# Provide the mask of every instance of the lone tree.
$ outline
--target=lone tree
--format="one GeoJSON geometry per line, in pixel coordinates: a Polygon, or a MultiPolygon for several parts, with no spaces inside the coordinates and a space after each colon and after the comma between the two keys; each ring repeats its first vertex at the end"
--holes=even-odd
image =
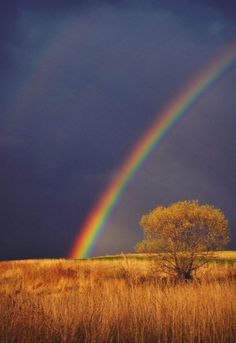
{"type": "Polygon", "coordinates": [[[161,270],[170,275],[186,281],[192,278],[192,273],[205,264],[213,257],[213,251],[222,249],[226,246],[230,239],[228,222],[222,211],[210,205],[200,205],[198,201],[181,201],[172,204],[168,207],[157,207],[146,215],[142,216],[140,224],[143,228],[144,234],[144,240],[138,243],[135,248],[139,252],[144,252],[159,253],[158,259],[161,270]]]}

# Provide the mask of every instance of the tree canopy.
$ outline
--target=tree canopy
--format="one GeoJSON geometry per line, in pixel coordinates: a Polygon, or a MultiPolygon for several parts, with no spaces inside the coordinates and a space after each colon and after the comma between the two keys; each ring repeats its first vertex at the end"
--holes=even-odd
{"type": "Polygon", "coordinates": [[[140,223],[143,229],[144,235],[144,240],[136,245],[137,252],[151,252],[160,254],[159,259],[162,270],[170,274],[178,276],[179,278],[188,279],[192,278],[192,272],[208,262],[212,255],[212,251],[223,249],[228,244],[230,237],[228,221],[221,210],[207,204],[201,205],[197,200],[191,201],[181,201],[174,203],[167,207],[157,207],[149,213],[142,216],[140,223]]]}

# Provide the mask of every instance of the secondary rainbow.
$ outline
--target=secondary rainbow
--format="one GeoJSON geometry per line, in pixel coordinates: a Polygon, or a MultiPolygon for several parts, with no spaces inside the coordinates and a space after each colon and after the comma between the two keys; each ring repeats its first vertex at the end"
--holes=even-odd
{"type": "Polygon", "coordinates": [[[152,125],[138,142],[119,169],[117,174],[102,194],[94,207],[87,217],[75,240],[69,255],[70,258],[84,258],[88,257],[96,243],[98,238],[104,229],[114,208],[130,181],[139,169],[143,163],[171,129],[174,127],[175,123],[187,113],[189,108],[207,91],[209,87],[225,73],[236,61],[236,45],[231,45],[215,60],[183,90],[181,94],[176,97],[157,118],[152,125]]]}

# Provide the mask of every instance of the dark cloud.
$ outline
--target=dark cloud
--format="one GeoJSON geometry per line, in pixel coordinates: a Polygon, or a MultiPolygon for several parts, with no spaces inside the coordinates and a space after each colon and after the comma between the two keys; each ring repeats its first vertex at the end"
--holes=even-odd
{"type": "Polygon", "coordinates": [[[63,10],[64,11],[69,11],[72,9],[82,9],[106,6],[112,7],[115,9],[146,9],[150,10],[161,9],[167,9],[176,13],[193,13],[193,11],[200,10],[204,15],[204,11],[210,10],[213,12],[218,11],[228,18],[235,19],[235,11],[236,7],[235,2],[230,0],[226,1],[216,0],[200,0],[197,2],[186,0],[180,0],[176,2],[169,0],[104,0],[42,0],[39,2],[32,0],[14,0],[10,1],[1,1],[1,8],[2,18],[4,14],[9,16],[14,13],[20,8],[22,8],[40,11],[41,10],[45,11],[45,10],[55,14],[55,12],[63,10]]]}
{"type": "MultiPolygon", "coordinates": [[[[65,256],[82,222],[129,152],[143,133],[171,99],[232,39],[235,28],[228,14],[229,7],[211,3],[179,2],[103,1],[96,2],[34,1],[21,1],[5,7],[6,18],[13,14],[10,23],[5,23],[2,49],[8,68],[2,63],[0,106],[1,110],[0,151],[2,189],[0,194],[1,258],[65,256]]],[[[138,225],[140,215],[158,204],[164,204],[181,199],[195,198],[215,204],[225,211],[234,225],[236,220],[232,206],[235,188],[234,138],[233,129],[235,125],[235,76],[233,68],[193,109],[180,126],[169,135],[157,151],[145,164],[140,172],[130,185],[112,216],[106,232],[98,244],[95,253],[99,254],[130,250],[141,235],[138,225]]]]}

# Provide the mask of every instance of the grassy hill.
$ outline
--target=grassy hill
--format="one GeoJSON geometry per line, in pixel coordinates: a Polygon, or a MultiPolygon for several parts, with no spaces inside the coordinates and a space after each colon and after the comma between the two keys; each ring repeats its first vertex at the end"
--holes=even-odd
{"type": "Polygon", "coordinates": [[[163,275],[157,272],[152,256],[132,254],[109,256],[85,260],[52,259],[0,262],[0,314],[1,318],[0,333],[0,343],[80,343],[84,342],[93,343],[146,343],[159,342],[192,343],[199,342],[210,343],[214,342],[223,343],[236,343],[236,251],[225,251],[217,253],[216,260],[196,273],[194,281],[187,284],[177,284],[170,281],[163,275]]]}
{"type": "MultiPolygon", "coordinates": [[[[122,260],[126,258],[134,260],[151,260],[154,256],[155,258],[155,254],[130,253],[126,254],[120,253],[122,254],[111,255],[107,255],[90,258],[90,260],[122,260]]],[[[231,250],[229,251],[220,251],[215,253],[214,260],[211,261],[211,263],[236,263],[236,251],[231,250]]]]}

